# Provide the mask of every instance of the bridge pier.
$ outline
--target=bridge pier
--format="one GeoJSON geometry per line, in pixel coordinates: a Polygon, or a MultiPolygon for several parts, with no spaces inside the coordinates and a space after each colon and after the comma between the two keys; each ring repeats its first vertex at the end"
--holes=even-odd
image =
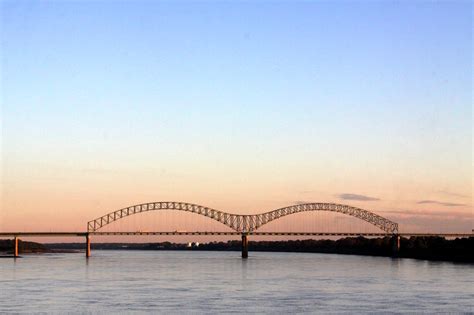
{"type": "Polygon", "coordinates": [[[247,233],[242,233],[242,258],[244,259],[248,258],[248,244],[247,233]]]}
{"type": "Polygon", "coordinates": [[[391,240],[392,246],[392,257],[397,257],[399,256],[400,246],[400,235],[398,234],[394,235],[393,235],[391,240]]]}
{"type": "Polygon", "coordinates": [[[14,246],[13,251],[13,255],[15,258],[19,257],[19,240],[17,236],[14,237],[14,243],[13,241],[14,246]]]}
{"type": "Polygon", "coordinates": [[[87,233],[86,236],[86,258],[89,258],[91,255],[91,243],[89,233],[87,233]]]}

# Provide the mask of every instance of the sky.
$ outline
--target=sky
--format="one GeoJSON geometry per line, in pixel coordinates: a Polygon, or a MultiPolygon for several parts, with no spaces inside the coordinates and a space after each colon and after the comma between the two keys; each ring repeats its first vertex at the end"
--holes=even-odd
{"type": "MultiPolygon", "coordinates": [[[[144,202],[173,200],[191,202],[234,213],[257,213],[303,202],[334,202],[365,208],[399,223],[402,231],[446,231],[469,232],[473,228],[472,185],[472,3],[468,1],[431,2],[307,1],[303,2],[269,1],[5,1],[1,1],[1,70],[2,180],[0,231],[82,231],[88,221],[111,211],[144,202]]],[[[208,221],[198,219],[201,229],[208,221]]]]}

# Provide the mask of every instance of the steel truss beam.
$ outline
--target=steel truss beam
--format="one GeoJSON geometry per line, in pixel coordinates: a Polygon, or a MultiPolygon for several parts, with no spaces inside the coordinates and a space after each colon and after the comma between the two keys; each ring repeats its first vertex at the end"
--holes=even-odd
{"type": "Polygon", "coordinates": [[[103,216],[88,222],[87,227],[87,232],[94,232],[111,223],[128,216],[143,212],[159,210],[174,210],[190,212],[208,217],[225,225],[237,232],[242,233],[255,231],[262,226],[270,222],[291,214],[309,211],[329,211],[336,212],[355,217],[365,221],[379,228],[386,233],[394,234],[398,234],[398,224],[374,213],[366,210],[346,205],[330,203],[311,203],[294,205],[259,214],[249,215],[243,215],[227,213],[206,207],[194,204],[182,202],[151,202],[132,206],[114,211],[103,216]]]}

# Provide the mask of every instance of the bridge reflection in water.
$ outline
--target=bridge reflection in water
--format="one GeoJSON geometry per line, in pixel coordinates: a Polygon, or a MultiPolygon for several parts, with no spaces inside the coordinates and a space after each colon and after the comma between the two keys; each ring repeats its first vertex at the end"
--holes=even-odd
{"type": "Polygon", "coordinates": [[[363,209],[346,205],[330,203],[314,203],[298,204],[263,213],[250,215],[233,214],[190,203],[178,202],[151,202],[132,206],[111,212],[88,222],[86,232],[0,232],[0,237],[14,237],[13,257],[19,257],[18,237],[35,236],[73,236],[86,237],[86,258],[91,257],[91,236],[132,235],[210,235],[233,236],[240,235],[242,242],[242,258],[248,258],[248,236],[346,236],[359,236],[380,237],[391,236],[393,252],[395,257],[400,249],[400,236],[435,236],[458,237],[469,237],[473,234],[452,233],[448,234],[426,233],[399,233],[398,224],[374,213],[363,209]],[[103,227],[121,219],[136,214],[151,211],[159,211],[162,210],[173,210],[190,212],[213,219],[232,229],[232,231],[212,232],[208,231],[194,232],[182,232],[178,231],[162,232],[119,232],[111,231],[107,232],[99,231],[103,227]],[[359,232],[361,233],[347,232],[262,232],[256,230],[270,222],[289,215],[309,211],[331,211],[354,217],[367,222],[380,229],[382,232],[375,233],[359,232]]]}

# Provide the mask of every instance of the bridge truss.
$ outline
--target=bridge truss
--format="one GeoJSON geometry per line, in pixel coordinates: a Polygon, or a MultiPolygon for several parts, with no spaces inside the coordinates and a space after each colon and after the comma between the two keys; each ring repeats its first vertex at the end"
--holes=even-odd
{"type": "Polygon", "coordinates": [[[310,203],[294,205],[259,214],[247,215],[233,214],[190,203],[180,202],[152,202],[132,206],[111,212],[88,222],[87,227],[87,232],[95,232],[107,225],[128,216],[149,211],[164,210],[174,210],[192,212],[210,218],[227,226],[236,232],[241,233],[250,233],[255,231],[262,226],[270,222],[289,215],[301,212],[312,211],[329,211],[336,212],[351,216],[367,222],[377,227],[386,233],[391,234],[398,234],[398,224],[374,213],[363,209],[342,204],[328,203],[310,203]]]}

